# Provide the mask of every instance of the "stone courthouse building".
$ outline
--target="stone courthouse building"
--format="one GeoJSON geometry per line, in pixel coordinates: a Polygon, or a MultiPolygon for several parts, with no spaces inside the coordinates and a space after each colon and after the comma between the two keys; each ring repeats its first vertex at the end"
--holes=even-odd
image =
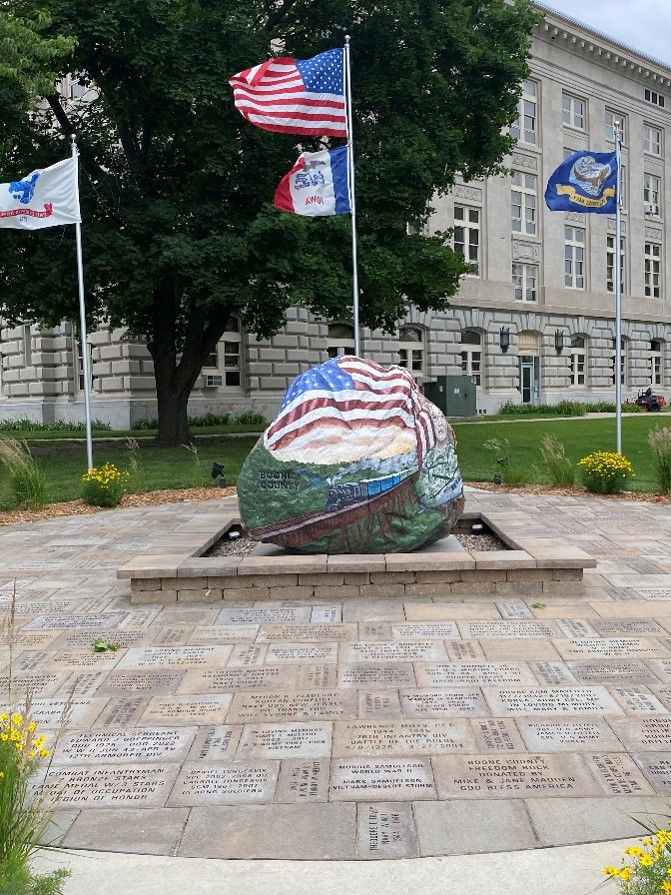
{"type": "MultiPolygon", "coordinates": [[[[671,280],[671,254],[665,251],[666,221],[671,218],[671,68],[568,18],[539,6],[545,17],[534,31],[530,74],[519,101],[519,117],[511,131],[519,142],[507,163],[513,174],[455,186],[449,196],[437,199],[429,232],[454,228],[454,242],[471,267],[446,313],[409,313],[395,337],[362,330],[362,354],[383,364],[402,363],[424,384],[463,374],[475,386],[477,413],[494,413],[503,402],[550,403],[563,399],[613,400],[615,375],[615,217],[547,211],[542,197],[548,178],[565,156],[576,150],[613,151],[614,121],[622,121],[622,322],[622,398],[628,398],[650,385],[668,397],[671,393],[671,280]]],[[[317,321],[305,310],[295,309],[277,337],[260,343],[235,320],[210,358],[191,397],[191,413],[256,410],[272,417],[289,382],[301,371],[338,353],[353,353],[354,338],[351,320],[317,321]]],[[[48,331],[27,323],[0,331],[0,418],[28,417],[38,421],[83,419],[82,355],[69,322],[48,331]]],[[[123,341],[123,332],[101,330],[90,335],[92,416],[123,429],[157,414],[151,358],[142,343],[123,341]]],[[[63,87],[76,93],[77,84],[63,87]]]]}

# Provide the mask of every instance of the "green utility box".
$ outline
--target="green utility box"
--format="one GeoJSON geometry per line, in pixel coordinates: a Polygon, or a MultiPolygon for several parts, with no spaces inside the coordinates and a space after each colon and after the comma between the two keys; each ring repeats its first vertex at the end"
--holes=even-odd
{"type": "Polygon", "coordinates": [[[465,417],[476,416],[476,395],[477,389],[475,376],[442,376],[431,382],[425,382],[424,393],[426,397],[442,410],[446,417],[465,417]]]}

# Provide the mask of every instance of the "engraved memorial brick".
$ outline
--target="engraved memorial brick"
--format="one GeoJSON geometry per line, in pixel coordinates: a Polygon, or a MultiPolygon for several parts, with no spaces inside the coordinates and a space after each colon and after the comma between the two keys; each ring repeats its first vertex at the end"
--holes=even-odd
{"type": "Polygon", "coordinates": [[[294,758],[282,760],[276,795],[276,801],[282,803],[295,803],[326,802],[328,798],[330,760],[317,758],[308,759],[294,758]]]}
{"type": "Polygon", "coordinates": [[[433,686],[506,685],[516,684],[525,685],[535,685],[536,680],[526,663],[479,662],[475,663],[463,661],[446,664],[433,664],[419,663],[415,666],[418,685],[424,687],[433,686]]]}
{"type": "Polygon", "coordinates": [[[344,660],[348,663],[375,662],[382,663],[389,662],[444,661],[447,657],[441,641],[421,641],[375,641],[350,643],[344,644],[344,660]]]}
{"type": "Polygon", "coordinates": [[[424,689],[406,690],[401,692],[401,704],[403,716],[409,718],[475,717],[486,716],[490,714],[480,690],[476,687],[463,688],[424,689]]]}
{"type": "Polygon", "coordinates": [[[331,801],[368,801],[374,799],[393,801],[416,801],[436,798],[429,759],[418,758],[408,759],[386,759],[334,760],[332,764],[330,794],[331,801]]]}
{"type": "Polygon", "coordinates": [[[584,719],[557,720],[549,718],[534,719],[526,718],[519,718],[516,723],[527,749],[531,752],[541,753],[554,752],[588,752],[602,750],[610,752],[624,751],[624,747],[604,720],[600,718],[584,719]]]}
{"type": "Polygon", "coordinates": [[[477,752],[516,752],[524,750],[524,745],[515,725],[510,719],[504,719],[481,718],[470,721],[475,738],[477,752]]]}
{"type": "Polygon", "coordinates": [[[468,798],[473,799],[521,798],[559,796],[574,796],[585,797],[599,795],[600,789],[588,771],[580,756],[568,754],[559,756],[551,755],[517,754],[508,756],[490,755],[437,756],[432,760],[438,797],[442,799],[468,798]]]}
{"type": "Polygon", "coordinates": [[[357,712],[356,695],[353,691],[317,690],[313,691],[254,693],[235,693],[227,719],[231,723],[245,723],[267,721],[312,720],[330,720],[355,717],[357,712]]]}
{"type": "Polygon", "coordinates": [[[475,742],[470,723],[465,719],[428,720],[405,720],[382,722],[369,721],[337,722],[334,729],[333,756],[340,757],[356,755],[369,756],[391,755],[396,756],[430,755],[454,752],[474,752],[475,742]]]}
{"type": "Polygon", "coordinates": [[[498,717],[549,714],[622,714],[622,710],[604,687],[577,687],[537,688],[483,688],[483,692],[494,716],[498,717]]]}
{"type": "Polygon", "coordinates": [[[250,804],[266,803],[272,801],[276,785],[279,768],[279,762],[243,761],[222,761],[217,763],[205,762],[187,762],[182,766],[167,803],[169,807],[250,804]]]}
{"type": "Polygon", "coordinates": [[[150,808],[163,807],[179,769],[177,764],[168,767],[148,764],[125,764],[110,766],[84,767],[51,765],[42,784],[42,776],[36,779],[31,789],[33,793],[40,792],[46,804],[62,809],[69,808],[112,808],[118,806],[132,808],[145,807],[150,808]]]}
{"type": "Polygon", "coordinates": [[[628,755],[609,753],[611,754],[590,754],[585,757],[588,765],[596,779],[603,789],[606,795],[651,795],[654,791],[634,762],[628,755]]]}
{"type": "Polygon", "coordinates": [[[198,732],[187,758],[192,761],[230,759],[234,757],[242,731],[242,727],[227,725],[208,725],[199,727],[198,732]]]}
{"type": "Polygon", "coordinates": [[[233,645],[209,645],[205,646],[159,647],[129,648],[118,665],[119,670],[155,668],[190,668],[216,666],[221,666],[226,663],[233,649],[233,645]]]}
{"type": "Polygon", "coordinates": [[[309,622],[311,610],[309,606],[303,607],[265,608],[223,608],[216,617],[216,624],[265,624],[288,623],[298,623],[309,622]]]}
{"type": "Polygon", "coordinates": [[[357,815],[357,841],[359,857],[363,859],[393,859],[417,857],[418,851],[411,804],[388,802],[369,802],[359,804],[357,815]]]}
{"type": "Polygon", "coordinates": [[[290,723],[245,725],[236,755],[240,759],[263,759],[290,758],[295,756],[312,758],[326,757],[331,754],[331,723],[290,723]]]}
{"type": "Polygon", "coordinates": [[[98,730],[90,732],[75,732],[65,734],[60,740],[54,760],[56,764],[100,764],[135,761],[157,761],[169,759],[177,762],[185,757],[196,734],[196,728],[185,727],[183,728],[156,728],[132,731],[118,731],[98,730]]]}
{"type": "Polygon", "coordinates": [[[370,664],[356,664],[341,667],[339,674],[339,688],[355,688],[373,686],[378,689],[385,688],[396,689],[405,686],[415,686],[415,678],[411,664],[396,664],[392,665],[370,664]]]}
{"type": "Polygon", "coordinates": [[[208,695],[170,696],[159,696],[151,698],[139,721],[139,725],[174,724],[196,725],[207,724],[221,724],[224,720],[232,699],[232,694],[218,695],[213,693],[208,695]]]}
{"type": "Polygon", "coordinates": [[[267,667],[251,668],[191,670],[186,672],[182,683],[177,690],[177,694],[231,692],[246,690],[284,690],[295,686],[298,672],[296,667],[292,666],[284,667],[267,667]]]}

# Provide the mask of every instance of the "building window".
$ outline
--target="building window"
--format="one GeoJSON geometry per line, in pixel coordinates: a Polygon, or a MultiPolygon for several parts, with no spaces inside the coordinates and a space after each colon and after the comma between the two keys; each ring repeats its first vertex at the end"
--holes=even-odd
{"type": "Polygon", "coordinates": [[[525,174],[516,170],[512,175],[512,191],[511,196],[512,218],[512,231],[528,235],[537,235],[537,179],[536,175],[525,174]]]}
{"type": "Polygon", "coordinates": [[[415,380],[421,385],[425,377],[424,362],[425,355],[424,344],[424,331],[417,327],[405,326],[400,328],[399,333],[398,351],[399,357],[398,365],[407,369],[411,372],[415,380]]]}
{"type": "Polygon", "coordinates": [[[31,324],[25,324],[22,326],[23,344],[23,366],[28,367],[32,365],[32,343],[31,324]]]}
{"type": "Polygon", "coordinates": [[[644,141],[644,150],[645,152],[655,156],[662,156],[662,129],[649,125],[644,125],[643,131],[644,141]]]}
{"type": "Polygon", "coordinates": [[[482,337],[480,333],[474,330],[464,330],[461,334],[461,366],[462,374],[472,376],[476,385],[481,385],[482,363],[482,337]]]}
{"type": "Polygon", "coordinates": [[[565,226],[565,287],[575,289],[585,289],[585,230],[575,227],[565,226]]]}
{"type": "Polygon", "coordinates": [[[519,301],[536,302],[537,298],[538,266],[533,264],[517,263],[513,263],[512,268],[512,280],[515,300],[519,301]]]}
{"type": "Polygon", "coordinates": [[[621,143],[625,145],[625,120],[622,114],[607,109],[605,110],[604,131],[605,140],[611,142],[615,142],[615,122],[619,120],[620,126],[621,143]]]}
{"type": "Polygon", "coordinates": [[[581,130],[585,130],[585,102],[578,98],[568,94],[564,94],[562,100],[562,111],[563,123],[567,125],[581,130]]]}
{"type": "Polygon", "coordinates": [[[652,386],[663,387],[663,345],[661,341],[657,340],[651,340],[650,345],[650,361],[651,375],[650,382],[652,386]]]}
{"type": "Polygon", "coordinates": [[[533,145],[537,145],[537,86],[535,82],[527,80],[522,84],[522,94],[519,99],[518,108],[518,119],[511,125],[510,134],[520,142],[533,145]]]}
{"type": "Polygon", "coordinates": [[[646,88],[644,92],[645,100],[661,108],[665,108],[665,97],[662,95],[656,92],[646,88]]]}
{"type": "Polygon", "coordinates": [[[645,242],[644,270],[644,293],[646,297],[660,298],[661,294],[661,245],[656,243],[645,242]]]}
{"type": "MultiPolygon", "coordinates": [[[[616,260],[615,253],[615,235],[608,234],[607,237],[607,248],[606,252],[607,270],[607,291],[611,292],[615,292],[615,264],[616,260]]],[[[625,272],[625,240],[623,236],[620,240],[620,272],[621,294],[624,294],[625,272]]]]}
{"type": "MultiPolygon", "coordinates": [[[[80,394],[85,392],[85,384],[84,361],[81,338],[74,334],[74,327],[73,330],[73,345],[77,366],[77,371],[75,379],[75,391],[80,394]]],[[[93,370],[92,347],[88,342],[87,344],[89,379],[89,392],[93,391],[93,370]]]]}
{"type": "Polygon", "coordinates": [[[661,178],[651,174],[644,174],[644,214],[659,216],[660,210],[661,178]]]}
{"type": "Polygon", "coordinates": [[[586,386],[586,369],[587,345],[585,337],[579,335],[571,336],[570,351],[570,384],[573,386],[586,386]]]}
{"type": "Polygon", "coordinates": [[[206,387],[223,387],[231,389],[240,389],[242,385],[242,340],[241,323],[238,317],[230,317],[226,329],[222,337],[203,365],[203,372],[206,387]]]}
{"type": "Polygon", "coordinates": [[[464,261],[468,264],[468,275],[475,276],[480,276],[480,210],[475,208],[455,206],[454,211],[454,249],[464,257],[464,261]]]}
{"type": "MultiPolygon", "coordinates": [[[[621,357],[620,380],[622,386],[627,385],[627,340],[624,338],[621,339],[621,357]]],[[[612,368],[612,382],[615,386],[615,376],[616,356],[615,352],[616,346],[616,341],[614,338],[612,341],[613,352],[611,370],[612,368]]]]}
{"type": "Polygon", "coordinates": [[[355,355],[355,346],[354,329],[353,325],[345,323],[333,323],[328,325],[327,348],[327,353],[329,358],[333,358],[340,355],[355,355]]]}

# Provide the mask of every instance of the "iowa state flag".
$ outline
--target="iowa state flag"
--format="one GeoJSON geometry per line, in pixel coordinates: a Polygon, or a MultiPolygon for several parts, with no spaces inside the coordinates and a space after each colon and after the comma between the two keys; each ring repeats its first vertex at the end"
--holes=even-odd
{"type": "Polygon", "coordinates": [[[81,223],[79,204],[78,175],[77,157],[71,157],[50,167],[33,171],[21,179],[0,184],[0,228],[7,228],[33,230],[68,224],[81,223]]]}
{"type": "Polygon", "coordinates": [[[596,153],[580,150],[567,157],[564,161],[553,173],[549,179],[545,193],[545,201],[548,208],[553,211],[578,211],[582,213],[592,213],[609,214],[615,213],[617,204],[618,170],[616,153],[596,153]]]}
{"type": "Polygon", "coordinates": [[[323,216],[350,213],[347,171],[347,147],[343,146],[314,153],[304,153],[300,155],[295,165],[282,179],[274,195],[274,206],[282,210],[302,215],[315,216],[323,216]]]}
{"type": "Polygon", "coordinates": [[[235,106],[246,119],[258,127],[271,131],[306,135],[347,137],[347,121],[344,82],[344,49],[333,49],[306,60],[285,57],[275,58],[234,75],[229,81],[233,89],[235,106]]]}

